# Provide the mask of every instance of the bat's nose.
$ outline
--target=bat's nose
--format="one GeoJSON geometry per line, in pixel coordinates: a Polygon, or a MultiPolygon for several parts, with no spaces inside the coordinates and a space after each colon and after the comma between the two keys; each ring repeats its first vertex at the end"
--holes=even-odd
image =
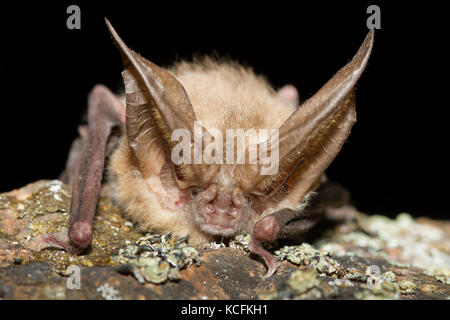
{"type": "Polygon", "coordinates": [[[221,217],[225,219],[235,219],[239,214],[239,209],[234,205],[232,192],[220,190],[218,190],[214,198],[210,202],[205,205],[205,212],[212,216],[216,216],[217,218],[221,217]]]}
{"type": "Polygon", "coordinates": [[[235,207],[233,206],[224,208],[219,206],[216,206],[213,204],[208,203],[205,208],[206,213],[212,215],[218,214],[219,215],[225,215],[229,216],[229,218],[233,219],[237,217],[239,213],[239,210],[235,207]]]}

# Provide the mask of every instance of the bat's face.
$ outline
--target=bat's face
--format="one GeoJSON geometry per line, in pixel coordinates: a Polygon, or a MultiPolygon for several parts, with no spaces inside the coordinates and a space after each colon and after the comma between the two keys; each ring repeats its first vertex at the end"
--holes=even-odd
{"type": "Polygon", "coordinates": [[[194,222],[200,230],[209,234],[223,236],[230,236],[243,229],[257,214],[252,205],[252,197],[244,194],[242,189],[232,175],[231,168],[226,168],[225,172],[221,172],[213,179],[211,183],[203,187],[195,187],[189,188],[190,192],[190,198],[185,206],[185,210],[189,211],[193,218],[194,222]]]}
{"type": "Polygon", "coordinates": [[[275,192],[262,192],[257,189],[246,192],[240,181],[239,177],[233,172],[238,168],[234,165],[221,165],[216,176],[213,177],[210,182],[202,186],[195,186],[189,187],[183,190],[185,202],[183,208],[184,212],[192,217],[193,222],[199,230],[208,234],[216,236],[231,236],[243,230],[251,231],[254,224],[261,216],[262,212],[267,209],[274,208],[288,195],[279,182],[274,184],[280,186],[275,192]]]}

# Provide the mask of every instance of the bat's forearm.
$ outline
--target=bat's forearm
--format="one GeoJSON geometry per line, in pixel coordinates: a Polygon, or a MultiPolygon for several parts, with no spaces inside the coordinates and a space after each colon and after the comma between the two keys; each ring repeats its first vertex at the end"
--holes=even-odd
{"type": "Polygon", "coordinates": [[[80,251],[89,246],[92,240],[92,223],[101,187],[106,152],[109,141],[115,127],[121,126],[121,121],[120,110],[121,106],[116,97],[104,86],[96,86],[91,93],[89,98],[88,115],[88,138],[80,156],[73,182],[69,236],[74,251],[80,251]]]}

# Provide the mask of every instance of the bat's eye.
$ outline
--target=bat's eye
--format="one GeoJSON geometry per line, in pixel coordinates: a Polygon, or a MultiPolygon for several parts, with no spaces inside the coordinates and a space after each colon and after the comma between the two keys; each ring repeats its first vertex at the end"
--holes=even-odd
{"type": "Polygon", "coordinates": [[[253,199],[252,195],[244,193],[244,196],[248,203],[248,205],[250,205],[251,207],[253,200],[253,199]]]}
{"type": "Polygon", "coordinates": [[[192,197],[196,197],[198,195],[199,191],[197,188],[194,188],[191,193],[192,197]]]}

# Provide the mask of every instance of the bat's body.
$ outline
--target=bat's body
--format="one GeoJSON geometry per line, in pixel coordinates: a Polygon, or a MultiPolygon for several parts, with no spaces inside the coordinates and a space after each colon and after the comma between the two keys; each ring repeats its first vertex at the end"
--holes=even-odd
{"type": "MultiPolygon", "coordinates": [[[[230,237],[241,231],[252,233],[251,251],[262,256],[268,267],[268,276],[275,272],[277,265],[275,258],[262,247],[264,243],[306,232],[327,208],[343,206],[348,199],[347,194],[336,190],[332,183],[319,184],[325,180],[323,173],[340,150],[356,120],[353,89],[367,62],[373,44],[373,32],[369,33],[356,56],[311,98],[298,107],[297,91],[291,86],[286,86],[277,92],[262,78],[240,65],[207,59],[191,63],[183,62],[168,70],[162,69],[130,50],[107,21],[109,29],[121,52],[125,68],[123,73],[126,95],[126,107],[105,87],[97,86],[89,97],[89,126],[75,144],[68,161],[66,181],[74,181],[69,235],[72,248],[80,250],[88,246],[92,238],[92,220],[99,191],[105,156],[111,151],[109,174],[114,197],[124,210],[142,229],[172,234],[179,237],[190,235],[191,242],[198,245],[206,243],[217,237],[230,237]],[[256,163],[225,162],[177,162],[172,159],[176,147],[171,135],[180,129],[193,134],[197,130],[194,124],[199,123],[200,133],[207,138],[217,130],[225,137],[228,129],[277,129],[276,133],[263,139],[252,132],[255,140],[245,140],[245,155],[255,144],[260,148],[266,141],[277,150],[278,158],[274,158],[279,169],[273,174],[261,174],[264,164],[258,159],[256,163]],[[115,139],[117,131],[123,133],[118,146],[115,139]]],[[[184,152],[195,153],[195,137],[184,152]]],[[[200,151],[207,152],[206,143],[200,146],[200,151]]],[[[227,151],[219,158],[226,157],[227,151]]]]}
{"type": "MultiPolygon", "coordinates": [[[[120,146],[112,156],[110,168],[114,182],[115,197],[134,220],[138,222],[143,229],[172,233],[179,236],[190,235],[190,241],[197,245],[212,241],[214,235],[229,236],[240,231],[251,232],[256,220],[265,215],[287,207],[294,208],[300,203],[301,195],[289,194],[289,197],[278,197],[276,202],[271,197],[260,207],[255,209],[255,214],[250,214],[232,231],[218,231],[204,232],[201,228],[207,229],[208,225],[195,226],[195,219],[190,211],[188,200],[192,198],[191,193],[179,188],[173,180],[169,172],[160,173],[167,161],[165,154],[156,150],[148,152],[152,155],[144,175],[140,171],[126,137],[122,137],[120,146]]],[[[255,76],[253,72],[237,65],[215,62],[208,59],[197,63],[183,63],[170,70],[183,86],[190,98],[195,115],[207,130],[216,128],[222,131],[225,138],[225,129],[278,128],[297,108],[294,102],[284,99],[271,88],[263,78],[255,76]]],[[[219,190],[220,206],[225,210],[233,206],[232,199],[227,193],[231,194],[233,188],[239,187],[233,175],[233,164],[223,164],[214,178],[224,191],[219,190]]]]}

